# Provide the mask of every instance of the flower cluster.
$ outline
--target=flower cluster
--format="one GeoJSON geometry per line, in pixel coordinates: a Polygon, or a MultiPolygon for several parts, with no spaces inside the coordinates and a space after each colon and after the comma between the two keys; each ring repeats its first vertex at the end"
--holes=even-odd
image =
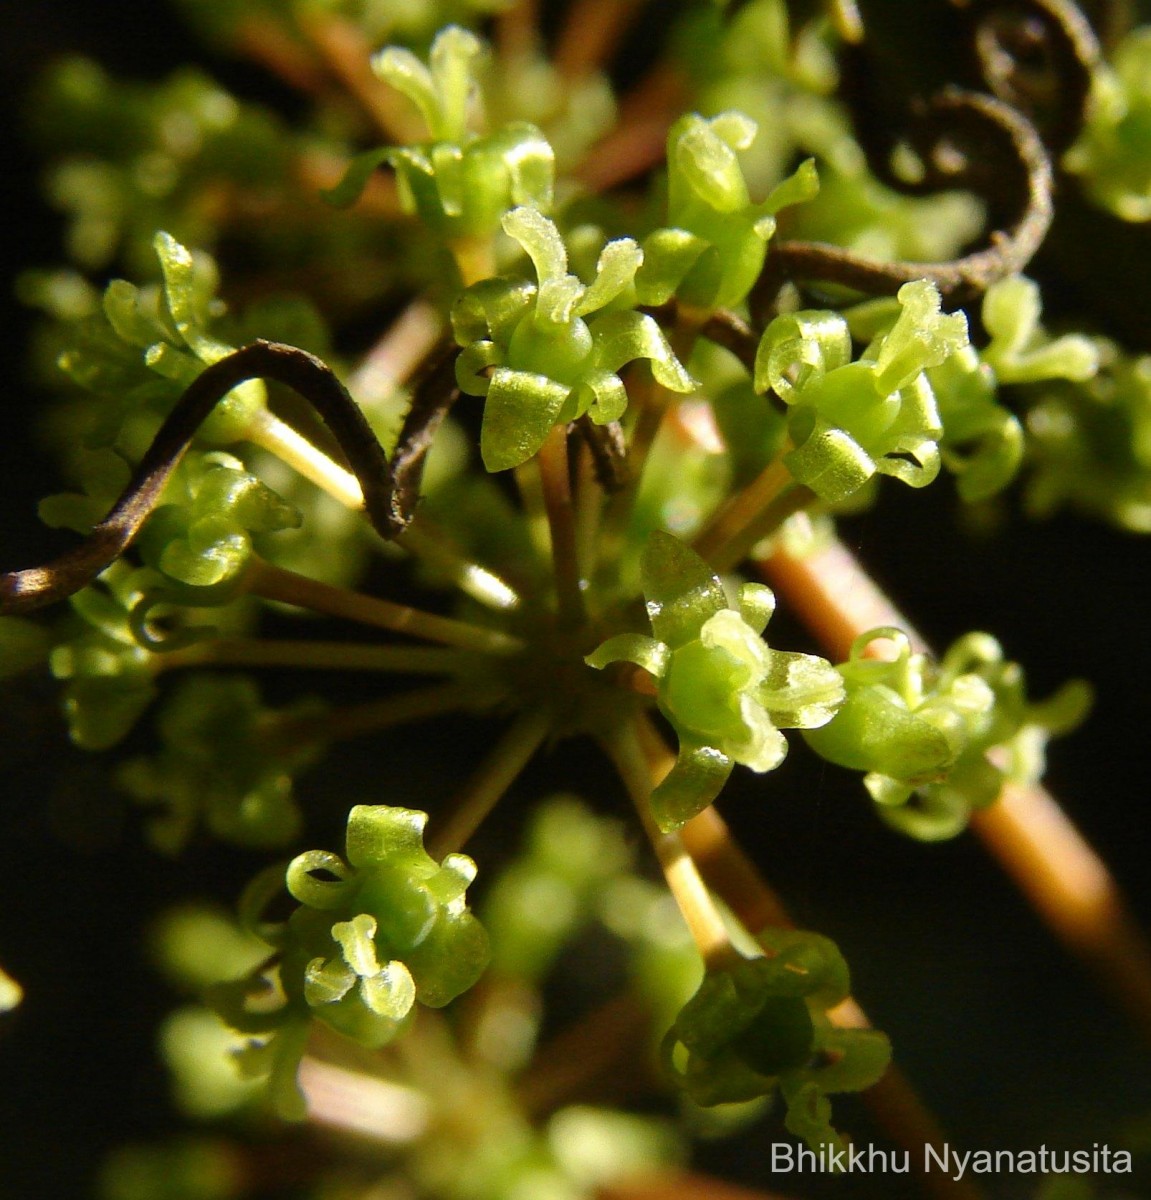
{"type": "Polygon", "coordinates": [[[779,1090],[787,1106],[786,1127],[814,1148],[843,1144],[831,1125],[830,1093],[861,1091],[879,1079],[890,1061],[890,1046],[884,1034],[871,1030],[834,1027],[827,1013],[851,993],[847,966],[835,945],[827,939],[804,931],[767,930],[758,938],[763,954],[709,970],[696,993],[679,1014],[663,1042],[664,1060],[680,1087],[697,1104],[709,1106],[750,1100],[779,1090]]]}
{"type": "Polygon", "coordinates": [[[1091,696],[1085,684],[1072,681],[1042,705],[1027,702],[1022,668],[1005,659],[998,643],[987,634],[972,633],[956,641],[937,665],[925,655],[913,653],[905,633],[893,628],[876,628],[854,642],[849,660],[840,666],[847,697],[831,722],[804,735],[807,741],[824,759],[866,773],[864,784],[885,821],[910,836],[929,841],[950,838],[965,828],[971,812],[995,802],[1005,780],[1030,784],[1042,776],[1046,739],[1074,727],[1085,715],[1091,696]],[[896,649],[891,657],[875,657],[870,651],[884,641],[896,649]]]}
{"type": "Polygon", "coordinates": [[[609,639],[586,659],[596,669],[621,660],[637,664],[656,679],[660,707],[680,738],[677,765],[652,794],[652,811],[661,829],[675,829],[714,800],[737,762],[763,773],[779,765],[788,749],[780,728],[814,728],[830,720],[843,697],[842,682],[828,661],[812,655],[770,649],[760,637],[774,609],[774,595],[763,585],[743,584],[737,609],[730,607],[721,581],[694,552],[668,533],[652,533],[642,561],[643,591],[654,637],[626,632],[609,639]]]}
{"type": "Polygon", "coordinates": [[[496,471],[518,466],[536,454],[554,427],[587,415],[598,425],[619,420],[627,406],[627,394],[617,371],[637,358],[649,360],[654,377],[673,392],[688,393],[695,384],[676,358],[655,320],[645,313],[611,307],[631,286],[644,255],[632,238],[611,240],[600,254],[594,280],[586,285],[567,271],[567,250],[553,222],[533,208],[519,207],[503,217],[503,228],[532,258],[537,284],[500,279],[485,281],[463,292],[452,313],[456,339],[464,348],[457,361],[457,377],[463,392],[486,397],[480,447],[486,469],[496,471]]]}
{"type": "Polygon", "coordinates": [[[756,358],[755,385],[758,391],[770,390],[789,406],[788,431],[795,448],[783,457],[793,476],[827,502],[842,502],[857,493],[876,473],[891,475],[914,487],[924,487],[937,476],[940,465],[939,440],[944,430],[926,371],[941,364],[967,343],[967,324],[962,313],[942,315],[939,295],[934,285],[925,280],[904,285],[899,292],[900,315],[891,328],[868,345],[859,361],[852,361],[851,333],[847,320],[836,312],[807,310],[776,317],[763,333],[756,358]]]}
{"type": "Polygon", "coordinates": [[[325,851],[310,851],[293,858],[284,876],[275,867],[253,882],[246,905],[253,919],[286,879],[287,889],[300,905],[284,923],[260,925],[259,933],[278,953],[281,1006],[252,1010],[248,1001],[268,988],[260,975],[216,988],[212,994],[220,1014],[239,1031],[272,1035],[263,1047],[255,1047],[257,1062],[272,1073],[274,1098],[285,1115],[302,1115],[301,1100],[293,1076],[312,1017],[365,1046],[379,1047],[391,1042],[410,1022],[416,1001],[436,1009],[474,985],[488,962],[488,935],[466,906],[465,892],[475,875],[475,863],[465,855],[451,854],[438,864],[425,852],[422,840],[427,814],[401,807],[355,805],[348,816],[346,859],[325,851]]]}

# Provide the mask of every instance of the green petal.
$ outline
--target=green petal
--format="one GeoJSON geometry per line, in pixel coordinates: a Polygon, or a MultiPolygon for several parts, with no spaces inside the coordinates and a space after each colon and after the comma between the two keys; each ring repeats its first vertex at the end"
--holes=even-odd
{"type": "Polygon", "coordinates": [[[739,594],[739,612],[744,622],[758,635],[762,634],[775,610],[775,597],[771,589],[765,585],[756,583],[746,583],[741,586],[739,594]]]}
{"type": "Polygon", "coordinates": [[[715,748],[681,740],[676,764],[661,784],[656,787],[651,796],[651,811],[658,827],[665,832],[674,831],[711,804],[719,794],[731,773],[733,766],[732,760],[715,748]]]}
{"type": "Polygon", "coordinates": [[[606,424],[620,419],[626,411],[628,399],[626,390],[619,376],[611,372],[600,370],[587,371],[583,377],[582,386],[591,392],[593,398],[585,409],[596,424],[606,424]]]}
{"type": "Polygon", "coordinates": [[[596,669],[601,669],[614,662],[631,662],[646,670],[657,679],[663,675],[669,658],[669,648],[663,643],[640,634],[626,633],[611,637],[585,658],[587,664],[596,669]]]}
{"type": "Polygon", "coordinates": [[[500,367],[493,374],[485,403],[481,439],[481,454],[486,470],[494,472],[519,466],[537,452],[558,420],[571,393],[571,389],[542,375],[500,367]]]}
{"type": "Polygon", "coordinates": [[[698,555],[673,535],[657,530],[650,535],[641,562],[641,574],[648,615],[656,638],[674,649],[697,637],[700,629],[708,619],[727,608],[726,594],[719,579],[698,555]]]}
{"type": "Polygon", "coordinates": [[[323,199],[334,207],[340,209],[349,208],[358,201],[373,173],[392,156],[392,148],[381,148],[369,151],[354,157],[346,169],[341,181],[330,189],[321,189],[320,194],[323,199]]]}
{"type": "Polygon", "coordinates": [[[537,209],[521,205],[504,215],[501,224],[506,233],[519,243],[532,261],[541,286],[549,282],[563,280],[567,274],[567,250],[554,223],[537,209]]]}
{"type": "Polygon", "coordinates": [[[839,313],[821,310],[806,310],[776,317],[765,330],[757,350],[754,373],[754,385],[757,392],[772,391],[790,405],[801,399],[805,386],[851,361],[851,337],[847,323],[839,313]]]}
{"type": "Polygon", "coordinates": [[[595,362],[600,369],[614,373],[631,361],[646,359],[650,361],[652,373],[658,382],[670,390],[683,394],[693,391],[698,385],[682,366],[672,350],[657,322],[650,315],[631,311],[607,313],[590,323],[595,345],[595,362]]]}
{"type": "Polygon", "coordinates": [[[645,239],[643,245],[644,260],[636,276],[637,297],[642,304],[659,305],[670,300],[699,258],[710,246],[706,240],[684,229],[665,229],[656,230],[645,239]]]}
{"type": "Polygon", "coordinates": [[[605,307],[631,285],[643,260],[643,253],[637,243],[631,238],[620,238],[607,243],[599,256],[595,280],[585,291],[575,310],[577,315],[585,315],[605,307]]]}
{"type": "Polygon", "coordinates": [[[375,975],[362,981],[360,985],[360,993],[366,1007],[376,1015],[398,1022],[408,1015],[415,1003],[417,995],[415,983],[406,965],[401,961],[393,960],[375,975]]]}
{"type": "Polygon", "coordinates": [[[426,812],[384,805],[357,805],[352,808],[348,818],[346,847],[349,863],[360,869],[386,863],[394,859],[401,862],[426,858],[423,846],[423,834],[428,818],[426,812]]]}
{"type": "Polygon", "coordinates": [[[856,441],[843,430],[830,425],[823,417],[817,417],[812,431],[798,447],[784,456],[783,460],[795,478],[829,503],[839,503],[856,493],[876,472],[876,463],[856,441]]]}
{"type": "Polygon", "coordinates": [[[769,712],[774,724],[782,728],[816,728],[830,721],[843,703],[845,693],[843,677],[826,659],[807,654],[772,650],[769,673],[757,690],[757,697],[769,712]]]}

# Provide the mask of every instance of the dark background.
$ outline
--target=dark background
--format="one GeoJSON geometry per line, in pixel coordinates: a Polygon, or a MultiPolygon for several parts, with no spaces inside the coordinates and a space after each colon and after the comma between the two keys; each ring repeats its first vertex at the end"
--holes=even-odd
{"type": "MultiPolygon", "coordinates": [[[[1119,1130],[1151,1110],[1148,1051],[1078,963],[1059,947],[970,835],[942,847],[909,844],[879,826],[854,779],[809,763],[799,750],[766,782],[739,774],[721,807],[787,898],[800,922],[836,937],[853,967],[857,996],[895,1041],[897,1056],[960,1145],[984,1148],[1118,1144],[1119,1130]]],[[[0,1026],[0,1192],[13,1196],[89,1194],[93,1169],[110,1146],[171,1127],[151,1031],[172,1000],[149,974],[140,934],[147,915],[175,899],[205,891],[228,898],[253,868],[250,858],[200,850],[173,864],[144,849],[135,816],[121,813],[104,780],[105,756],[76,753],[62,734],[50,682],[36,678],[0,691],[0,961],[27,986],[25,1006],[0,1026]]],[[[1151,923],[1147,849],[1151,656],[1146,622],[1151,543],[1067,514],[1036,525],[1013,516],[993,541],[962,536],[949,483],[919,494],[890,486],[876,512],[845,525],[845,537],[936,645],[973,628],[987,628],[1025,665],[1036,697],[1076,674],[1095,682],[1100,697],[1089,723],[1052,750],[1049,784],[1118,876],[1144,926],[1151,923]]],[[[58,261],[59,220],[37,199],[37,162],[20,135],[20,98],[40,67],[58,53],[80,48],[122,74],[154,79],[194,55],[243,94],[259,97],[266,85],[241,66],[204,56],[163,5],[130,0],[4,0],[0,5],[0,252],[3,349],[0,562],[8,568],[43,558],[46,535],[35,519],[35,500],[55,486],[51,463],[28,434],[41,401],[22,376],[28,320],[12,300],[12,282],[22,269],[58,261]]],[[[1150,326],[1148,233],[1119,229],[1100,219],[1081,240],[1105,266],[1107,310],[1134,346],[1150,326]]],[[[358,800],[382,800],[376,747],[353,745],[310,785],[319,803],[353,789],[358,800]]],[[[514,795],[522,803],[563,777],[565,785],[611,795],[580,747],[531,770],[514,795]]],[[[888,2],[867,9],[909,38],[931,38],[930,4],[888,2]]],[[[453,753],[463,768],[475,761],[491,731],[469,727],[439,729],[437,764],[453,753]]],[[[761,1131],[733,1147],[706,1150],[705,1161],[762,1182],[755,1141],[772,1135],[761,1131]]],[[[1075,268],[1059,260],[1056,301],[1069,309],[1086,299],[1075,268]]],[[[432,796],[429,768],[408,746],[409,791],[432,796]]],[[[480,862],[499,848],[488,833],[474,844],[480,862]]],[[[866,1132],[864,1118],[847,1102],[844,1125],[866,1132]]],[[[864,1194],[866,1181],[848,1181],[830,1194],[864,1194]]],[[[997,1195],[1024,1194],[1005,1179],[992,1184],[997,1195]]],[[[944,47],[915,55],[921,66],[944,47]]]]}

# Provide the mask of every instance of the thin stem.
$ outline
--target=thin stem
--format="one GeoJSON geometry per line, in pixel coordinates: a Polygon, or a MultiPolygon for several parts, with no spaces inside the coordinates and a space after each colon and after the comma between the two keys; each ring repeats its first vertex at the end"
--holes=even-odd
{"type": "Polygon", "coordinates": [[[569,9],[554,52],[553,61],[560,75],[569,81],[580,79],[609,63],[632,22],[647,0],[576,0],[569,9]]]}
{"type": "Polygon", "coordinates": [[[577,492],[575,518],[575,533],[578,561],[585,564],[595,563],[597,545],[603,508],[604,494],[599,484],[594,457],[589,446],[585,443],[580,445],[577,463],[577,492]]]}
{"type": "Polygon", "coordinates": [[[360,361],[349,377],[348,386],[364,408],[373,409],[392,399],[401,385],[411,377],[434,349],[443,332],[443,321],[437,309],[427,300],[421,298],[410,303],[360,361]]]}
{"type": "MultiPolygon", "coordinates": [[[[689,821],[682,830],[684,843],[698,865],[701,875],[749,930],[757,931],[766,927],[791,928],[796,927],[782,901],[738,845],[713,805],[689,821]]],[[[862,1095],[877,1122],[897,1144],[911,1151],[911,1159],[921,1171],[924,1146],[931,1145],[941,1152],[949,1138],[898,1066],[890,1065],[883,1077],[862,1095]]],[[[938,1200],[977,1200],[981,1193],[965,1181],[942,1174],[922,1171],[923,1187],[938,1200]]],[[[864,1010],[850,997],[829,1013],[835,1023],[844,1027],[867,1028],[870,1024],[864,1010]]],[[[670,753],[654,729],[650,729],[645,746],[648,752],[671,760],[670,753]]]]}
{"type": "Polygon", "coordinates": [[[326,81],[314,58],[287,32],[282,23],[269,17],[246,15],[238,24],[236,30],[236,47],[244,55],[265,67],[290,87],[303,93],[318,96],[327,90],[326,81]]]}
{"type": "Polygon", "coordinates": [[[611,131],[590,150],[572,172],[574,178],[592,191],[603,191],[629,181],[657,167],[665,158],[667,134],[676,118],[688,102],[689,88],[685,74],[679,67],[663,63],[655,67],[623,101],[619,119],[611,131]]]}
{"type": "Polygon", "coordinates": [[[422,132],[420,121],[404,99],[375,75],[371,68],[372,47],[359,27],[352,21],[329,13],[300,16],[300,25],[307,38],[336,78],[343,85],[382,134],[385,142],[400,145],[419,140],[422,132]]]}
{"type": "Polygon", "coordinates": [[[539,23],[538,0],[516,0],[496,16],[496,40],[500,57],[506,59],[517,59],[530,57],[539,42],[539,23]]]}
{"type": "Polygon", "coordinates": [[[248,591],[261,597],[448,645],[495,655],[513,654],[522,650],[525,644],[519,639],[494,630],[434,614],[324,583],[262,561],[256,561],[250,569],[248,591]]]}
{"type": "MultiPolygon", "coordinates": [[[[681,832],[683,846],[696,865],[703,880],[720,897],[746,929],[754,933],[767,927],[795,928],[785,905],[735,840],[713,805],[686,823],[681,832]]],[[[924,1144],[942,1148],[948,1140],[935,1119],[898,1068],[891,1065],[883,1077],[863,1094],[864,1100],[896,1143],[910,1150],[913,1161],[921,1164],[924,1144]]],[[[674,756],[649,719],[638,722],[638,738],[653,771],[666,773],[674,763],[674,756]]],[[[924,1187],[939,1200],[976,1200],[980,1193],[964,1181],[957,1181],[948,1176],[924,1172],[924,1187]]],[[[863,1010],[850,998],[830,1014],[839,1025],[864,1028],[869,1024],[863,1010]]]]}
{"type": "Polygon", "coordinates": [[[551,533],[543,487],[540,465],[537,457],[514,469],[513,477],[523,508],[524,520],[529,538],[540,562],[547,563],[552,556],[551,533]]]}
{"type": "MultiPolygon", "coordinates": [[[[1061,941],[1098,971],[1142,1029],[1151,1034],[1151,948],[1131,916],[1118,886],[1104,863],[1043,787],[1023,788],[1006,784],[997,803],[972,816],[972,828],[1061,941]]],[[[905,631],[915,649],[930,652],[926,642],[863,570],[849,550],[837,542],[800,560],[780,550],[758,565],[835,659],[847,659],[852,642],[862,633],[879,626],[895,626],[905,631]]]]}
{"type": "Polygon", "coordinates": [[[1074,826],[1052,795],[1041,786],[1023,787],[1007,783],[993,806],[972,814],[971,824],[978,836],[1011,875],[1039,914],[1066,944],[1101,974],[1115,997],[1146,1037],[1151,1038],[1151,946],[1128,910],[1122,894],[1106,866],[1074,826]]]}
{"type": "Polygon", "coordinates": [[[496,275],[498,270],[493,237],[486,235],[457,238],[451,242],[449,247],[455,260],[461,277],[462,285],[466,287],[496,275]]]}
{"type": "Polygon", "coordinates": [[[364,508],[363,492],[355,475],[341,466],[295,429],[267,409],[259,411],[246,432],[248,440],[271,453],[346,507],[357,510],[364,508]]]}
{"type": "Polygon", "coordinates": [[[721,968],[739,957],[732,944],[723,919],[679,833],[663,833],[656,825],[650,809],[650,794],[674,766],[674,758],[650,760],[646,753],[642,735],[630,724],[605,746],[616,767],[637,811],[671,892],[707,969],[721,968]]]}
{"type": "Polygon", "coordinates": [[[757,533],[763,513],[795,485],[794,477],[779,455],[754,480],[724,504],[694,541],[693,549],[719,571],[727,570],[745,556],[764,535],[757,533]]]}
{"type": "MultiPolygon", "coordinates": [[[[277,457],[342,504],[356,510],[363,509],[363,493],[357,478],[290,426],[268,411],[262,409],[247,432],[249,440],[277,457]]],[[[494,572],[462,554],[424,513],[415,517],[397,541],[400,546],[434,564],[446,573],[462,591],[490,608],[506,611],[520,603],[517,591],[494,572]]]]}
{"type": "Polygon", "coordinates": [[[462,667],[474,665],[478,659],[474,652],[447,647],[378,645],[355,642],[337,642],[243,638],[219,638],[194,643],[165,654],[155,655],[152,660],[156,671],[199,666],[287,667],[309,669],[391,672],[406,674],[451,674],[462,667]]]}
{"type": "Polygon", "coordinates": [[[569,469],[567,432],[564,426],[558,424],[551,431],[538,453],[540,478],[549,526],[560,618],[563,625],[574,626],[580,624],[586,615],[583,601],[581,573],[576,538],[569,469]]]}
{"type": "Polygon", "coordinates": [[[304,741],[326,742],[351,739],[401,725],[414,723],[464,710],[475,710],[482,701],[493,703],[500,697],[479,692],[474,681],[463,681],[417,689],[363,704],[342,707],[314,715],[288,716],[271,720],[263,731],[266,739],[272,743],[296,745],[304,741]]]}
{"type": "Polygon", "coordinates": [[[522,713],[508,729],[453,802],[445,820],[433,827],[428,839],[429,854],[438,859],[463,847],[522,772],[548,735],[551,727],[551,718],[548,712],[534,709],[522,713]]]}

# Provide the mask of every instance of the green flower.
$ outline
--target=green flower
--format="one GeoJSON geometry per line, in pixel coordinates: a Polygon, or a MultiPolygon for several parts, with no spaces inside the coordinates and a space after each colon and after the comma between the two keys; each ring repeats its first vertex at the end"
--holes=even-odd
{"type": "Polygon", "coordinates": [[[789,406],[788,431],[795,448],[783,457],[794,477],[830,504],[842,501],[856,493],[877,473],[891,475],[914,487],[924,487],[936,477],[941,463],[938,442],[944,430],[926,369],[940,365],[967,343],[967,323],[962,313],[947,315],[940,313],[940,297],[933,283],[923,280],[905,284],[898,293],[900,312],[893,326],[869,345],[858,362],[851,362],[851,337],[847,320],[835,312],[807,310],[776,317],[764,332],[757,355],[754,376],[757,391],[771,390],[789,406]]]}
{"type": "Polygon", "coordinates": [[[1086,122],[1078,140],[1067,153],[1062,164],[1069,171],[1078,175],[1093,200],[1126,221],[1143,222],[1151,219],[1151,29],[1144,26],[1131,31],[1113,51],[1111,65],[1096,66],[1093,76],[1093,89],[1086,122]]]}
{"type": "Polygon", "coordinates": [[[358,198],[373,171],[385,161],[395,168],[403,207],[448,238],[494,235],[501,217],[512,206],[529,204],[546,210],[552,204],[554,153],[538,127],[523,121],[510,122],[483,137],[468,130],[469,107],[475,90],[474,63],[484,50],[480,39],[456,25],[440,30],[432,44],[427,66],[405,47],[389,46],[372,60],[374,73],[406,96],[419,109],[432,139],[423,145],[373,150],[353,160],[342,182],[326,195],[337,206],[350,205],[358,198]]]}
{"type": "Polygon", "coordinates": [[[616,660],[637,663],[657,679],[659,706],[675,729],[680,743],[676,766],[652,794],[652,809],[659,826],[666,830],[677,828],[713,801],[737,762],[763,773],[777,767],[788,751],[780,728],[811,728],[829,721],[843,697],[843,685],[832,665],[819,657],[770,649],[760,637],[774,609],[774,595],[763,585],[743,584],[737,609],[730,608],[721,582],[698,556],[671,535],[656,531],[650,537],[641,568],[647,610],[655,637],[626,633],[609,639],[586,659],[591,666],[601,668],[616,660]]]}
{"type": "Polygon", "coordinates": [[[488,936],[466,905],[465,892],[475,876],[475,863],[463,854],[450,854],[439,865],[425,852],[422,839],[427,813],[382,805],[353,807],[348,818],[346,859],[319,849],[298,855],[286,868],[270,868],[251,883],[240,909],[262,938],[279,951],[278,980],[269,980],[265,971],[212,989],[212,1004],[234,1029],[263,1036],[251,1049],[249,1069],[270,1075],[274,1100],[284,1116],[303,1116],[303,1103],[294,1078],[313,1017],[363,1045],[376,1049],[394,1040],[410,1023],[416,1001],[438,1009],[472,986],[488,965],[488,936]],[[285,877],[288,890],[300,905],[285,922],[274,924],[259,921],[259,914],[279,891],[285,877]],[[279,1005],[268,1004],[268,992],[278,990],[279,1005]]]}
{"type": "Polygon", "coordinates": [[[736,152],[748,148],[758,132],[756,123],[740,112],[727,112],[706,120],[697,114],[687,114],[674,124],[668,138],[668,228],[659,229],[644,239],[645,264],[637,280],[637,292],[643,304],[662,304],[674,295],[685,305],[707,311],[741,304],[762,271],[768,242],[776,227],[775,214],[784,207],[812,198],[819,188],[813,161],[809,160],[758,204],[752,203],[736,152]]]}
{"type": "Polygon", "coordinates": [[[835,944],[818,935],[799,931],[767,930],[758,939],[767,955],[709,971],[692,999],[683,1008],[663,1041],[664,1060],[675,1081],[695,1103],[707,1106],[751,1100],[779,1089],[787,1105],[786,1127],[816,1149],[823,1145],[840,1146],[843,1142],[832,1127],[828,1093],[860,1091],[876,1082],[888,1065],[891,1050],[887,1038],[877,1031],[835,1028],[827,1012],[851,993],[848,969],[835,944]]]}
{"type": "Polygon", "coordinates": [[[1046,740],[1079,724],[1091,700],[1086,684],[1072,681],[1042,705],[1027,702],[1023,672],[1018,664],[1005,660],[998,642],[988,634],[972,633],[956,641],[938,665],[922,654],[913,654],[905,634],[895,628],[880,628],[864,634],[853,644],[849,661],[838,668],[846,683],[846,699],[833,720],[822,728],[805,733],[805,739],[823,757],[842,766],[867,772],[863,782],[886,823],[920,840],[944,840],[964,830],[971,812],[995,802],[1005,781],[1033,784],[1043,773],[1046,740]],[[897,653],[891,658],[869,657],[868,648],[879,639],[893,642],[897,653]]]}
{"type": "Polygon", "coordinates": [[[695,386],[652,317],[628,309],[601,312],[628,291],[644,255],[630,237],[609,242],[600,253],[595,278],[588,286],[568,271],[567,249],[553,222],[534,208],[520,207],[503,217],[503,229],[523,247],[535,266],[538,284],[499,279],[485,281],[465,290],[452,312],[456,340],[465,347],[457,360],[457,379],[464,393],[486,397],[480,451],[489,472],[519,466],[538,451],[555,425],[566,424],[587,413],[598,425],[618,420],[626,410],[627,396],[618,372],[629,361],[648,359],[657,382],[674,391],[688,393],[695,386]]]}
{"type": "Polygon", "coordinates": [[[131,759],[120,768],[117,781],[135,800],[155,813],[149,831],[153,843],[165,853],[176,854],[184,849],[200,822],[216,838],[238,845],[258,848],[284,846],[298,835],[302,822],[293,794],[293,777],[321,755],[323,744],[307,740],[292,745],[268,738],[269,718],[299,717],[315,709],[314,703],[305,702],[273,714],[262,703],[254,680],[243,676],[197,675],[183,681],[162,707],[157,723],[164,747],[151,757],[131,759]]]}

